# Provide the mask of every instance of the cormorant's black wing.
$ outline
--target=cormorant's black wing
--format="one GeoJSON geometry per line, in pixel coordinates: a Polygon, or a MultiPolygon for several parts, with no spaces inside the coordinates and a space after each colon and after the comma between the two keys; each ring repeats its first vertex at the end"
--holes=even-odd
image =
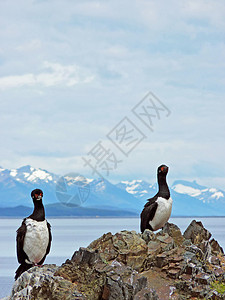
{"type": "Polygon", "coordinates": [[[158,194],[160,193],[158,193],[153,197],[146,200],[149,202],[146,203],[144,207],[147,207],[152,204],[158,199],[159,195],[158,194]]]}
{"type": "Polygon", "coordinates": [[[25,262],[25,258],[26,259],[28,258],[26,254],[23,249],[25,235],[26,233],[26,227],[25,220],[27,219],[24,219],[21,226],[18,228],[17,233],[16,239],[17,249],[17,258],[19,263],[21,264],[25,262]]]}
{"type": "Polygon", "coordinates": [[[47,225],[49,233],[49,241],[48,246],[46,251],[46,255],[50,252],[52,237],[51,230],[51,226],[47,221],[47,225]]]}
{"type": "Polygon", "coordinates": [[[149,229],[152,230],[152,228],[149,223],[154,217],[156,210],[158,206],[157,201],[156,203],[157,197],[157,195],[156,195],[152,198],[148,199],[148,201],[145,205],[143,210],[141,214],[141,232],[143,233],[145,229],[149,229]]]}

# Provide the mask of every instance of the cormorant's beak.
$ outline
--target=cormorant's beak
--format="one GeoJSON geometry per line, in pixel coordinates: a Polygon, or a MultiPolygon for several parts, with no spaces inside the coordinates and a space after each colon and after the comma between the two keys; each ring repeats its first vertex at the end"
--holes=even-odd
{"type": "Polygon", "coordinates": [[[165,167],[161,167],[161,171],[163,172],[167,172],[168,171],[168,167],[164,166],[165,167]]]}
{"type": "Polygon", "coordinates": [[[38,194],[40,195],[36,194],[35,196],[36,200],[42,200],[43,194],[38,194]]]}

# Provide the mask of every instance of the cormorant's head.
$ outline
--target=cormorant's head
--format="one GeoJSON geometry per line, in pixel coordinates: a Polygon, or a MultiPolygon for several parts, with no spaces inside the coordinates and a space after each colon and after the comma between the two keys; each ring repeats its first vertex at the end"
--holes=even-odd
{"type": "Polygon", "coordinates": [[[31,196],[34,202],[35,200],[38,201],[42,200],[43,195],[43,191],[39,189],[36,189],[31,192],[31,196]]]}
{"type": "Polygon", "coordinates": [[[168,172],[169,167],[165,165],[162,165],[158,167],[157,173],[158,175],[162,175],[166,176],[168,172]]]}

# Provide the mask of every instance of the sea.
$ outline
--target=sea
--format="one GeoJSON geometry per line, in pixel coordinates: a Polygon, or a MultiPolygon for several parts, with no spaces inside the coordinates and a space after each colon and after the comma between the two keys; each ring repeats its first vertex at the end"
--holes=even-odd
{"type": "MultiPolygon", "coordinates": [[[[139,218],[60,218],[54,219],[49,218],[48,220],[52,227],[52,232],[53,238],[51,250],[44,263],[60,265],[73,255],[73,253],[81,247],[86,247],[94,240],[98,238],[103,234],[109,232],[115,233],[122,230],[133,230],[140,232],[139,218]]],[[[0,221],[0,299],[10,294],[11,289],[14,281],[14,275],[15,271],[18,266],[16,255],[16,243],[15,245],[16,229],[21,225],[21,219],[7,218],[1,218],[0,221]]],[[[170,218],[170,222],[178,225],[183,233],[193,219],[202,222],[205,227],[212,233],[212,237],[218,241],[221,246],[225,249],[225,217],[209,217],[205,218],[201,217],[187,217],[183,218],[170,218]]]]}

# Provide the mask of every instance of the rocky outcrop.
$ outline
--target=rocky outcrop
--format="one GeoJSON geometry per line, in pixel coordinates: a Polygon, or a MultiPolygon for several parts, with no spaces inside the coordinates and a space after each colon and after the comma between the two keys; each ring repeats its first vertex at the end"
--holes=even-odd
{"type": "Polygon", "coordinates": [[[143,234],[125,230],[115,234],[107,233],[91,243],[87,248],[81,248],[61,266],[49,265],[31,268],[20,276],[13,286],[12,293],[9,299],[88,299],[93,300],[152,299],[208,299],[225,299],[225,262],[223,250],[217,242],[211,238],[211,234],[203,226],[201,222],[192,221],[183,236],[176,225],[168,223],[162,230],[155,234],[147,229],[143,234]]]}
{"type": "Polygon", "coordinates": [[[22,274],[14,284],[11,295],[9,299],[53,299],[90,299],[94,300],[101,299],[109,299],[113,300],[124,299],[138,299],[140,292],[144,295],[148,295],[149,299],[158,299],[154,290],[147,289],[147,278],[143,276],[139,276],[138,272],[127,266],[116,261],[110,263],[104,262],[97,251],[92,251],[81,247],[78,251],[75,252],[71,260],[68,260],[60,267],[52,265],[46,265],[42,267],[35,267],[22,274]]]}

